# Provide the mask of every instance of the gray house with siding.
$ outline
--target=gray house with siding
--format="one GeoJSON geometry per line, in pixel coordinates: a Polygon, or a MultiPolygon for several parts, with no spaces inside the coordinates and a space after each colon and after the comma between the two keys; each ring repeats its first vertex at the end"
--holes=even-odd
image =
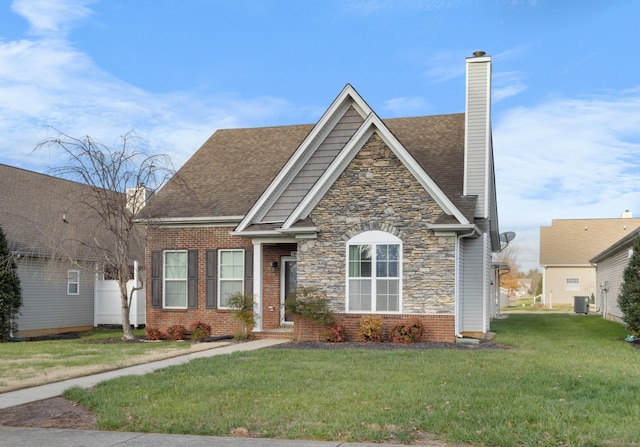
{"type": "Polygon", "coordinates": [[[596,274],[596,295],[603,317],[615,321],[622,322],[623,315],[618,305],[617,299],[624,281],[624,272],[632,256],[635,242],[640,235],[640,228],[637,228],[592,258],[588,261],[595,266],[596,274]]]}
{"type": "Polygon", "coordinates": [[[96,280],[103,280],[98,271],[97,257],[90,247],[95,247],[95,240],[106,241],[103,224],[94,211],[83,205],[91,195],[90,186],[6,165],[0,164],[0,224],[6,235],[10,249],[16,259],[23,297],[23,305],[18,321],[18,337],[38,336],[57,332],[76,331],[92,328],[95,324],[95,290],[96,280]]]}
{"type": "Polygon", "coordinates": [[[425,322],[425,339],[453,341],[458,337],[486,337],[496,306],[492,253],[500,250],[491,131],[491,58],[480,52],[467,59],[466,113],[381,120],[352,86],[347,84],[316,124],[249,129],[217,130],[145,208],[151,216],[147,246],[147,325],[164,330],[174,324],[189,325],[199,320],[209,323],[217,336],[232,332],[234,321],[226,299],[236,291],[253,295],[256,336],[280,334],[294,325],[283,306],[291,291],[304,285],[326,294],[350,338],[356,335],[358,322],[363,316],[380,315],[387,329],[396,321],[416,316],[425,322]]]}

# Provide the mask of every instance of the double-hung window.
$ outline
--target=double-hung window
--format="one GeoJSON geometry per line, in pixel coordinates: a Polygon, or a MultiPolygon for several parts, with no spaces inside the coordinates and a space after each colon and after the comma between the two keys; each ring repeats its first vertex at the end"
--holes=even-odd
{"type": "Polygon", "coordinates": [[[79,278],[80,278],[80,274],[79,270],[68,270],[67,279],[67,295],[79,295],[79,287],[80,283],[79,278]]]}
{"type": "Polygon", "coordinates": [[[185,250],[164,251],[164,300],[163,307],[168,308],[187,308],[187,294],[188,252],[185,250]]]}
{"type": "Polygon", "coordinates": [[[218,278],[219,284],[219,308],[229,308],[228,301],[229,296],[239,293],[243,293],[244,289],[244,250],[220,250],[219,251],[219,274],[218,278]]]}
{"type": "Polygon", "coordinates": [[[400,312],[401,304],[401,259],[402,245],[400,239],[389,233],[378,231],[367,231],[354,237],[347,242],[347,312],[400,312]]]}

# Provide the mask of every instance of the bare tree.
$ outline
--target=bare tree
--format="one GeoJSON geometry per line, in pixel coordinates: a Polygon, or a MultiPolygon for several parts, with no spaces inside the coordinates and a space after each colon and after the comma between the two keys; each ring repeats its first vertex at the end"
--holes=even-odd
{"type": "Polygon", "coordinates": [[[111,278],[116,280],[119,286],[121,300],[123,339],[133,339],[129,313],[133,292],[143,287],[137,283],[129,294],[126,283],[130,278],[132,260],[143,260],[146,232],[143,225],[136,224],[136,215],[144,206],[148,195],[163,185],[172,173],[168,156],[161,154],[151,154],[141,139],[131,131],[120,137],[112,147],[103,144],[88,136],[78,139],[58,131],[56,136],[44,140],[37,145],[36,150],[47,148],[61,153],[67,161],[50,171],[54,175],[88,185],[87,193],[76,199],[77,209],[83,209],[74,216],[81,224],[85,231],[68,232],[66,241],[56,244],[57,252],[52,258],[69,262],[77,262],[79,248],[92,260],[98,262],[111,278]]]}
{"type": "Polygon", "coordinates": [[[519,287],[518,278],[520,274],[517,260],[518,254],[518,249],[516,245],[512,244],[507,246],[507,247],[495,256],[495,261],[506,263],[510,269],[501,276],[501,286],[510,290],[514,290],[519,287]]]}

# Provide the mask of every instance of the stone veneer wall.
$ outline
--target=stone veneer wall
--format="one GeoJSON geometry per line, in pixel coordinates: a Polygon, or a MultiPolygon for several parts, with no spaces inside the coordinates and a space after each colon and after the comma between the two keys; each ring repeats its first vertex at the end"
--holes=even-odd
{"type": "Polygon", "coordinates": [[[316,287],[325,292],[332,301],[336,312],[345,312],[346,306],[345,290],[346,242],[352,237],[367,230],[379,230],[389,232],[400,238],[403,243],[402,270],[402,314],[429,314],[434,315],[453,314],[455,305],[455,237],[435,237],[432,231],[426,230],[426,225],[439,217],[444,212],[375,132],[312,212],[310,216],[320,231],[316,240],[300,241],[298,247],[298,285],[316,287]]]}

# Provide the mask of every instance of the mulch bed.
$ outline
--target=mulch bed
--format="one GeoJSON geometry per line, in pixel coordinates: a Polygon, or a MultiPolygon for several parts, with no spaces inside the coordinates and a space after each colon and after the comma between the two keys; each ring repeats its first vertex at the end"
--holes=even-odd
{"type": "Polygon", "coordinates": [[[295,342],[276,345],[268,349],[318,349],[325,350],[348,349],[394,350],[401,349],[423,350],[432,349],[482,350],[485,349],[510,349],[509,347],[489,342],[481,342],[476,344],[470,343],[425,342],[421,342],[405,344],[401,343],[383,342],[378,343],[372,342],[342,342],[338,343],[322,342],[295,342]]]}

